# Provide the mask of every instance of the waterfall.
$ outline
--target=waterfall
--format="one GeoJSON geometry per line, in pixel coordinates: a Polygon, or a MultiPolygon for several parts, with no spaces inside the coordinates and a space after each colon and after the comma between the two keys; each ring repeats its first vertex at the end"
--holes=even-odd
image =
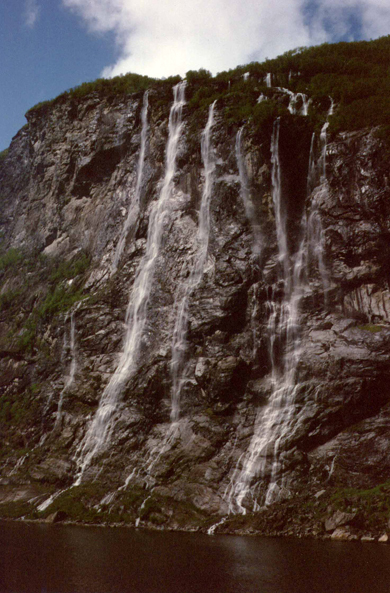
{"type": "Polygon", "coordinates": [[[239,172],[240,188],[240,194],[244,205],[246,216],[251,225],[253,236],[253,254],[258,257],[261,253],[262,245],[262,240],[260,226],[257,220],[255,209],[252,200],[251,200],[245,164],[242,152],[242,145],[243,125],[237,133],[235,147],[236,159],[239,172]]]}
{"type": "Polygon", "coordinates": [[[289,97],[288,111],[292,114],[296,114],[304,116],[308,116],[308,111],[311,101],[306,94],[302,93],[296,93],[286,88],[280,87],[276,87],[279,91],[283,93],[288,95],[289,97]],[[299,98],[301,101],[301,105],[298,110],[297,106],[299,98]]]}
{"type": "Polygon", "coordinates": [[[210,535],[214,535],[217,528],[225,523],[227,519],[227,517],[225,516],[218,522],[214,524],[209,528],[208,527],[207,534],[210,535]]]}
{"type": "Polygon", "coordinates": [[[292,93],[289,104],[288,108],[291,114],[299,114],[303,116],[307,116],[309,107],[311,100],[305,94],[301,93],[295,93],[297,94],[292,93]],[[301,99],[302,104],[298,111],[297,108],[298,99],[301,99]]]}
{"type": "MultiPolygon", "coordinates": [[[[296,414],[295,404],[297,392],[300,386],[297,380],[297,369],[301,354],[300,327],[300,303],[303,295],[307,289],[305,260],[307,254],[310,216],[303,212],[301,224],[301,235],[297,251],[292,254],[288,251],[286,216],[281,186],[281,176],[279,150],[280,121],[276,119],[271,142],[272,182],[272,193],[275,216],[279,263],[278,284],[268,288],[269,295],[267,303],[268,315],[267,336],[271,371],[269,379],[270,387],[270,395],[267,405],[259,409],[254,426],[254,433],[247,451],[240,457],[225,495],[229,506],[229,512],[239,512],[245,514],[251,498],[254,511],[259,508],[258,497],[266,506],[281,497],[284,489],[282,447],[290,432],[292,422],[296,414]],[[284,288],[283,298],[278,297],[281,284],[284,288]],[[257,486],[251,487],[256,478],[257,486]]],[[[313,182],[314,141],[312,141],[311,158],[308,174],[308,192],[313,182]]]]}
{"type": "Polygon", "coordinates": [[[137,176],[134,197],[131,201],[126,219],[117,245],[111,270],[112,273],[116,271],[125,246],[126,240],[130,231],[134,229],[138,219],[140,207],[140,202],[146,147],[146,143],[148,127],[147,115],[148,111],[148,91],[145,91],[143,99],[143,105],[141,113],[141,139],[140,150],[137,168],[137,176]]]}
{"type": "Polygon", "coordinates": [[[271,88],[272,86],[272,75],[271,73],[267,73],[265,77],[265,83],[268,88],[271,88]]]}
{"type": "MultiPolygon", "coordinates": [[[[78,307],[78,306],[71,311],[70,322],[70,337],[69,344],[71,360],[70,364],[69,373],[59,397],[56,420],[55,419],[54,430],[58,427],[60,423],[62,415],[62,409],[64,397],[69,388],[71,387],[74,381],[77,368],[76,347],[76,334],[75,313],[78,307]]],[[[66,345],[66,333],[65,331],[64,342],[66,345]]],[[[66,318],[65,322],[68,320],[66,318]]]]}
{"type": "Polygon", "coordinates": [[[124,341],[124,347],[117,366],[101,397],[98,409],[76,454],[79,472],[76,484],[80,483],[85,470],[90,464],[94,456],[109,443],[115,423],[115,417],[122,392],[129,378],[136,369],[144,332],[147,321],[149,300],[153,284],[154,272],[161,245],[165,223],[169,212],[169,204],[172,192],[173,182],[176,171],[176,160],[178,149],[178,145],[183,126],[182,119],[182,112],[185,101],[185,90],[186,82],[182,81],[173,88],[174,100],[170,111],[168,129],[168,138],[166,150],[165,173],[159,197],[152,206],[149,221],[146,249],[137,271],[130,297],[125,317],[126,329],[124,341]]]}
{"type": "Polygon", "coordinates": [[[321,130],[320,136],[321,148],[322,146],[321,152],[322,172],[322,176],[326,179],[326,162],[327,140],[327,130],[329,126],[329,116],[333,115],[334,109],[334,103],[332,98],[330,98],[331,103],[328,112],[326,120],[321,130]]]}
{"type": "Polygon", "coordinates": [[[326,120],[321,130],[320,137],[320,156],[317,163],[314,156],[314,141],[315,137],[313,133],[310,155],[308,182],[308,196],[320,181],[320,188],[312,197],[310,210],[307,225],[308,260],[307,265],[309,266],[310,260],[314,260],[317,265],[321,280],[325,305],[327,305],[327,300],[330,282],[324,259],[324,236],[318,204],[317,200],[324,192],[328,193],[328,187],[326,175],[327,130],[329,125],[329,117],[333,114],[334,108],[334,101],[330,98],[331,103],[328,112],[326,120]]]}
{"type": "Polygon", "coordinates": [[[272,175],[272,197],[273,201],[276,226],[279,260],[283,267],[284,271],[284,280],[288,279],[288,270],[289,266],[286,227],[286,212],[283,206],[281,192],[281,176],[279,150],[280,118],[278,118],[274,123],[271,141],[271,153],[272,175]]]}
{"type": "Polygon", "coordinates": [[[204,170],[204,184],[199,214],[199,222],[196,240],[197,249],[193,266],[188,279],[184,287],[184,294],[178,298],[175,304],[176,318],[173,334],[172,345],[171,373],[172,379],[171,410],[171,421],[175,422],[179,419],[181,391],[186,381],[186,365],[185,358],[187,342],[188,311],[189,299],[201,280],[207,259],[209,242],[210,226],[210,205],[215,165],[212,153],[211,138],[211,132],[214,121],[214,111],[216,101],[210,106],[207,123],[202,134],[201,151],[204,170]]]}

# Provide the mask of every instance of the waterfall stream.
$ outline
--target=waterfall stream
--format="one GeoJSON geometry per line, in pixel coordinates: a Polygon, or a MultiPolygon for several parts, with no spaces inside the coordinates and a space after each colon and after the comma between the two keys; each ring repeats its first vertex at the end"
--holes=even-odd
{"type": "Polygon", "coordinates": [[[186,355],[189,300],[193,292],[201,281],[207,260],[210,230],[210,201],[211,197],[215,164],[212,152],[211,139],[211,132],[214,121],[215,102],[210,106],[207,123],[202,134],[201,151],[204,170],[204,184],[199,213],[199,222],[196,240],[197,248],[192,269],[184,288],[175,304],[176,318],[173,334],[172,345],[171,373],[172,379],[171,410],[171,422],[179,420],[181,391],[187,379],[185,355],[186,355]]]}
{"type": "Polygon", "coordinates": [[[235,150],[237,164],[239,172],[240,188],[240,194],[244,205],[246,216],[251,226],[253,237],[253,242],[252,249],[253,253],[256,257],[260,256],[262,248],[262,239],[260,227],[256,214],[255,208],[250,195],[247,174],[242,149],[242,138],[244,126],[238,130],[236,137],[235,150]]]}
{"type": "MultiPolygon", "coordinates": [[[[301,354],[300,325],[300,305],[302,297],[309,289],[307,281],[307,260],[315,240],[317,245],[314,254],[325,292],[326,288],[326,269],[323,256],[322,227],[316,202],[309,212],[303,211],[300,228],[298,247],[295,253],[290,253],[287,238],[286,208],[281,183],[281,167],[279,149],[280,121],[276,119],[271,142],[272,190],[278,250],[279,270],[277,284],[269,287],[267,336],[271,372],[269,377],[270,387],[270,396],[267,404],[259,409],[255,422],[254,431],[248,450],[240,457],[225,494],[231,513],[239,512],[245,514],[251,503],[254,511],[258,509],[261,503],[267,505],[283,496],[284,487],[282,447],[291,430],[291,423],[296,415],[295,405],[297,392],[300,386],[297,376],[297,369],[301,354]],[[283,297],[279,297],[281,287],[283,287],[283,297]],[[256,478],[257,484],[253,485],[256,478]]],[[[322,167],[322,148],[319,162],[315,162],[313,137],[311,146],[307,185],[308,196],[312,191],[317,179],[317,170],[322,167]]]]}
{"type": "Polygon", "coordinates": [[[146,143],[148,128],[147,114],[148,112],[148,91],[145,91],[143,99],[143,105],[141,113],[141,139],[139,156],[137,170],[136,186],[133,198],[131,201],[128,212],[116,249],[111,271],[115,273],[125,246],[128,235],[135,226],[138,220],[140,205],[141,190],[142,186],[144,165],[146,148],[146,143]]]}
{"type": "Polygon", "coordinates": [[[279,260],[283,269],[283,278],[289,283],[289,267],[286,226],[286,211],[282,202],[281,181],[281,173],[279,153],[280,118],[278,118],[274,124],[271,142],[272,185],[272,197],[274,208],[279,260]]]}
{"type": "Polygon", "coordinates": [[[329,126],[329,116],[333,115],[334,109],[334,102],[332,98],[330,98],[331,104],[328,112],[326,121],[323,126],[321,130],[320,136],[320,140],[322,148],[321,158],[322,162],[322,174],[325,179],[326,177],[326,161],[327,139],[327,130],[329,126]]]}
{"type": "Polygon", "coordinates": [[[85,470],[90,464],[93,457],[109,443],[115,423],[115,417],[123,389],[136,367],[148,314],[148,304],[153,284],[154,272],[157,258],[159,254],[172,191],[173,179],[176,172],[176,160],[178,149],[178,145],[183,126],[182,119],[182,112],[185,101],[185,90],[186,82],[182,81],[173,88],[174,100],[170,110],[168,129],[168,138],[166,152],[165,173],[159,197],[152,206],[149,221],[146,249],[137,271],[126,313],[126,331],[124,341],[124,347],[117,366],[101,397],[98,409],[76,454],[76,459],[79,468],[78,477],[75,483],[80,483],[85,470]]]}
{"type": "MultiPolygon", "coordinates": [[[[69,345],[71,360],[69,369],[69,373],[66,379],[65,384],[60,394],[58,403],[57,414],[54,426],[55,430],[60,424],[62,416],[62,410],[64,398],[66,393],[71,386],[74,382],[76,372],[77,368],[76,347],[76,334],[75,313],[78,307],[76,306],[72,311],[70,317],[70,336],[69,345]]],[[[66,337],[66,331],[65,333],[65,339],[66,337]]]]}

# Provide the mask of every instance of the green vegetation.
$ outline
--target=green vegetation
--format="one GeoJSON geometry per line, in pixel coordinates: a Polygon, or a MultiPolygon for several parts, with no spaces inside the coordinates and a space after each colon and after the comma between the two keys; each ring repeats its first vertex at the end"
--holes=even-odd
{"type": "Polygon", "coordinates": [[[4,503],[0,504],[0,517],[6,519],[14,519],[22,517],[34,518],[38,517],[34,507],[31,503],[24,501],[11,501],[13,502],[4,503]]]}
{"type": "Polygon", "coordinates": [[[387,523],[390,517],[390,480],[383,483],[372,488],[359,490],[352,488],[344,488],[336,491],[331,497],[331,503],[333,507],[347,512],[358,510],[359,514],[357,521],[362,528],[368,528],[380,527],[387,523]]]}
{"type": "Polygon", "coordinates": [[[81,253],[72,260],[64,261],[52,260],[48,262],[49,276],[46,282],[46,292],[43,298],[39,299],[24,325],[20,333],[18,340],[18,347],[24,351],[32,351],[34,347],[39,346],[36,339],[38,330],[46,323],[50,322],[54,315],[65,312],[71,308],[74,304],[82,299],[84,295],[79,282],[72,282],[75,278],[81,276],[88,268],[90,264],[90,259],[85,253],[81,253]]]}
{"type": "Polygon", "coordinates": [[[8,148],[2,151],[0,151],[0,165],[2,161],[4,161],[8,154],[9,150],[8,148]]]}
{"type": "Polygon", "coordinates": [[[276,87],[287,88],[296,93],[305,93],[312,101],[308,121],[313,128],[318,129],[323,124],[330,106],[330,96],[335,102],[335,113],[330,119],[330,131],[354,130],[366,127],[382,126],[385,131],[384,136],[389,138],[390,114],[390,35],[374,41],[330,44],[290,51],[275,59],[261,63],[255,62],[219,74],[213,79],[206,70],[188,72],[188,109],[204,111],[212,101],[217,100],[219,109],[223,109],[228,124],[241,125],[247,121],[254,129],[254,133],[269,130],[271,122],[279,115],[289,118],[294,117],[287,112],[288,96],[281,93],[276,87]],[[267,88],[265,82],[267,72],[272,74],[272,88],[267,88]],[[261,102],[257,102],[261,93],[265,99],[261,102]]]}
{"type": "Polygon", "coordinates": [[[374,41],[364,41],[348,43],[326,44],[310,48],[303,48],[287,52],[274,60],[267,60],[261,64],[255,62],[245,66],[241,66],[227,73],[220,73],[215,79],[226,82],[229,78],[232,82],[242,77],[244,72],[249,72],[250,77],[262,82],[268,72],[272,74],[274,86],[287,87],[294,92],[306,93],[313,101],[317,108],[323,109],[329,107],[329,96],[333,98],[337,106],[335,113],[331,120],[331,127],[333,131],[358,129],[363,127],[390,124],[390,35],[374,41]]]}
{"type": "MultiPolygon", "coordinates": [[[[187,72],[187,108],[193,115],[193,121],[204,121],[207,107],[217,99],[219,109],[223,111],[228,124],[235,126],[250,122],[255,135],[269,131],[276,116],[294,117],[287,111],[288,96],[278,91],[276,87],[287,88],[296,93],[305,93],[311,98],[314,109],[310,109],[308,120],[313,129],[319,129],[325,120],[330,104],[330,96],[335,102],[335,111],[330,120],[330,131],[354,130],[366,127],[382,126],[385,131],[385,139],[389,140],[390,120],[390,35],[373,41],[345,42],[292,50],[274,59],[251,63],[213,76],[205,69],[187,72]],[[268,72],[272,74],[272,88],[267,88],[264,80],[268,72]],[[266,99],[258,104],[258,98],[262,94],[266,99]]],[[[46,109],[53,105],[67,100],[76,101],[94,93],[101,98],[114,98],[151,88],[166,89],[166,93],[156,101],[167,103],[171,100],[171,86],[181,80],[178,76],[160,80],[130,73],[110,79],[101,79],[83,84],[63,93],[55,99],[34,106],[27,114],[46,109]]]]}
{"type": "Polygon", "coordinates": [[[53,283],[57,283],[63,280],[70,280],[83,273],[89,268],[90,264],[90,258],[85,252],[81,252],[77,257],[71,260],[60,261],[56,263],[52,272],[51,272],[49,280],[53,283]]]}
{"type": "Polygon", "coordinates": [[[0,295],[0,312],[5,311],[11,308],[15,302],[19,300],[19,299],[22,295],[22,291],[19,289],[11,289],[1,294],[0,295]]]}
{"type": "Polygon", "coordinates": [[[55,512],[59,511],[65,514],[68,520],[73,521],[81,521],[84,523],[103,523],[108,522],[112,523],[123,522],[127,523],[134,521],[145,497],[145,492],[140,488],[134,488],[126,492],[120,493],[110,507],[106,504],[100,505],[102,499],[107,492],[106,488],[99,482],[90,482],[79,486],[72,487],[65,491],[53,501],[53,503],[42,513],[41,517],[46,517],[55,512]]]}
{"type": "Polygon", "coordinates": [[[68,100],[78,100],[83,98],[88,95],[95,93],[102,97],[114,98],[134,93],[139,91],[143,91],[150,87],[157,80],[141,75],[129,73],[115,77],[111,79],[98,79],[94,81],[84,83],[65,92],[54,99],[42,102],[35,105],[27,112],[27,116],[35,112],[44,110],[56,104],[62,103],[68,100]]]}
{"type": "Polygon", "coordinates": [[[39,338],[42,331],[55,315],[67,311],[77,302],[86,296],[83,292],[82,287],[83,274],[87,271],[90,265],[90,257],[84,252],[80,252],[70,260],[64,260],[49,258],[39,254],[26,254],[16,249],[10,249],[0,256],[0,275],[4,289],[0,293],[0,312],[12,327],[8,336],[9,345],[5,347],[26,352],[31,352],[43,346],[39,338]]]}
{"type": "Polygon", "coordinates": [[[380,332],[384,329],[383,326],[371,324],[365,324],[367,325],[362,325],[358,326],[358,329],[371,332],[372,333],[376,333],[380,332]]]}
{"type": "Polygon", "coordinates": [[[39,409],[37,396],[38,396],[40,388],[38,384],[32,384],[26,388],[22,394],[11,389],[6,391],[0,398],[0,426],[3,431],[7,427],[24,426],[28,426],[35,422],[39,422],[39,409]]]}
{"type": "Polygon", "coordinates": [[[99,522],[98,517],[98,510],[94,507],[101,499],[104,494],[104,487],[96,483],[90,483],[73,487],[65,491],[53,501],[53,503],[42,513],[41,517],[46,517],[55,512],[60,511],[66,514],[68,519],[74,521],[82,521],[86,523],[95,523],[99,522]]]}
{"type": "Polygon", "coordinates": [[[19,249],[14,248],[10,248],[10,249],[0,256],[0,272],[2,272],[18,263],[22,259],[23,255],[19,249]]]}
{"type": "Polygon", "coordinates": [[[211,81],[212,77],[211,72],[202,68],[197,71],[191,70],[186,73],[187,84],[191,85],[195,85],[202,86],[207,83],[211,81]]]}

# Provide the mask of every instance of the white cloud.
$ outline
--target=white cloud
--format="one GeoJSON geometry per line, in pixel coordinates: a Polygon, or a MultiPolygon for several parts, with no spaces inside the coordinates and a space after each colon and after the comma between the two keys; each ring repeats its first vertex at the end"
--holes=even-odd
{"type": "Polygon", "coordinates": [[[40,7],[37,0],[25,0],[24,21],[25,25],[29,28],[33,28],[39,16],[40,11],[40,7]]]}
{"type": "Polygon", "coordinates": [[[331,41],[337,38],[353,37],[357,30],[368,38],[388,33],[390,23],[390,8],[388,0],[62,0],[64,5],[83,18],[91,32],[110,32],[114,34],[119,53],[118,61],[104,69],[103,75],[110,76],[130,71],[160,77],[179,73],[183,75],[188,70],[203,67],[215,73],[250,61],[273,57],[296,47],[331,41]]]}

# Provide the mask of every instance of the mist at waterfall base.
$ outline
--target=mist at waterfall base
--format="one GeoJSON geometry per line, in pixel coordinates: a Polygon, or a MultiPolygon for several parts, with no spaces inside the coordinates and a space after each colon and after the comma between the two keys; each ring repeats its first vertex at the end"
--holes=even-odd
{"type": "Polygon", "coordinates": [[[2,593],[147,593],[364,593],[371,591],[387,593],[390,579],[390,547],[384,546],[304,540],[293,540],[195,534],[135,531],[124,528],[92,528],[7,522],[0,524],[0,589],[2,593]]]}

